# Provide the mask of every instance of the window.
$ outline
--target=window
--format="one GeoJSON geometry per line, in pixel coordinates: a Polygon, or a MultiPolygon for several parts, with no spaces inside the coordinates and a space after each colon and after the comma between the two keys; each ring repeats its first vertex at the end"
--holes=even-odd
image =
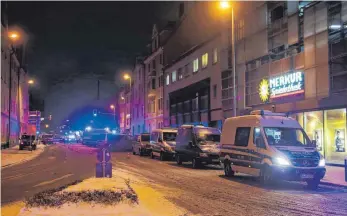
{"type": "Polygon", "coordinates": [[[217,96],[217,87],[216,83],[213,87],[213,97],[216,98],[217,96]]]}
{"type": "Polygon", "coordinates": [[[193,63],[193,72],[197,72],[199,69],[199,59],[198,58],[194,60],[193,63]]]}
{"type": "Polygon", "coordinates": [[[179,68],[178,71],[178,80],[179,80],[183,79],[182,68],[179,68]]]}
{"type": "Polygon", "coordinates": [[[257,147],[262,148],[266,148],[265,145],[263,137],[261,133],[261,129],[258,127],[257,127],[255,128],[254,129],[253,142],[257,147]]]}
{"type": "Polygon", "coordinates": [[[173,71],[171,75],[172,77],[172,83],[176,81],[177,77],[176,76],[176,71],[173,71]]]}
{"type": "Polygon", "coordinates": [[[189,64],[187,64],[186,66],[185,64],[184,71],[184,75],[185,79],[187,77],[189,77],[189,64]]]}
{"type": "Polygon", "coordinates": [[[169,107],[169,100],[166,100],[166,108],[168,111],[169,107]]]}
{"type": "Polygon", "coordinates": [[[235,141],[234,145],[237,146],[241,146],[245,147],[248,146],[248,143],[250,131],[250,127],[238,127],[236,131],[235,141]]]}
{"type": "Polygon", "coordinates": [[[155,83],[156,79],[154,77],[152,80],[152,89],[155,89],[156,87],[156,81],[155,83]]]}
{"type": "Polygon", "coordinates": [[[166,76],[166,85],[169,85],[170,83],[170,75],[168,73],[166,76]]]}
{"type": "Polygon", "coordinates": [[[213,64],[217,63],[218,61],[218,50],[219,49],[215,48],[213,50],[213,64]]]}
{"type": "Polygon", "coordinates": [[[206,54],[202,55],[202,68],[206,68],[208,64],[208,53],[204,53],[206,54]]]}
{"type": "Polygon", "coordinates": [[[240,20],[239,20],[237,28],[237,40],[240,40],[244,38],[244,30],[245,32],[244,27],[244,20],[242,19],[240,20]]]}
{"type": "Polygon", "coordinates": [[[155,59],[153,59],[152,64],[152,70],[155,70],[156,68],[156,63],[155,59]]]}
{"type": "Polygon", "coordinates": [[[151,63],[148,63],[147,66],[148,74],[150,71],[150,67],[151,69],[150,64],[151,63]]]}

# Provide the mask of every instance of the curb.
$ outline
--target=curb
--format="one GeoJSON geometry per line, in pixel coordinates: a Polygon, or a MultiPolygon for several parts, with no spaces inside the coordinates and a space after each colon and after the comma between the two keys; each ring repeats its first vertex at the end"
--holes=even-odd
{"type": "Polygon", "coordinates": [[[338,187],[342,188],[347,189],[347,185],[336,184],[334,183],[322,181],[321,180],[320,185],[330,186],[337,187],[338,187]]]}
{"type": "Polygon", "coordinates": [[[2,166],[1,165],[1,169],[9,167],[23,163],[34,159],[44,152],[46,148],[47,147],[43,148],[42,152],[41,152],[37,155],[32,158],[26,159],[16,162],[2,166]]]}

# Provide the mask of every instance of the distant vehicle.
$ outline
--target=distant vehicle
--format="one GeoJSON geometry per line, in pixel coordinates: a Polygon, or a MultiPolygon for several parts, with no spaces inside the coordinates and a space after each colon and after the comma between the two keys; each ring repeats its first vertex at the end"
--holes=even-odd
{"type": "Polygon", "coordinates": [[[91,131],[86,131],[83,133],[82,144],[88,146],[94,147],[98,147],[101,144],[105,143],[107,139],[106,134],[107,134],[105,130],[103,129],[94,129],[91,131]]]}
{"type": "Polygon", "coordinates": [[[36,138],[35,135],[31,135],[23,134],[20,138],[19,146],[19,150],[23,150],[25,147],[29,147],[33,150],[36,150],[37,144],[36,138]]]}
{"type": "Polygon", "coordinates": [[[141,156],[145,155],[150,154],[152,149],[151,150],[150,139],[150,134],[148,133],[143,133],[139,135],[135,138],[135,139],[132,144],[132,151],[134,155],[137,154],[138,154],[141,156]]]}
{"type": "Polygon", "coordinates": [[[324,176],[326,171],[324,157],[317,151],[315,140],[311,141],[298,122],[282,113],[273,113],[269,111],[258,110],[251,112],[251,115],[235,117],[226,119],[223,127],[221,145],[221,160],[224,170],[226,176],[234,176],[235,172],[245,173],[254,176],[259,177],[262,183],[268,184],[275,180],[300,181],[306,181],[308,185],[311,189],[316,189],[320,181],[324,176]]]}
{"type": "Polygon", "coordinates": [[[161,129],[156,129],[151,132],[150,140],[151,150],[152,148],[151,154],[151,158],[160,157],[160,160],[166,160],[167,158],[171,159],[174,157],[176,144],[177,129],[173,128],[163,128],[161,129]]]}
{"type": "Polygon", "coordinates": [[[53,138],[53,143],[63,143],[64,141],[64,140],[63,136],[58,135],[54,135],[53,138]]]}
{"type": "Polygon", "coordinates": [[[53,134],[44,134],[43,133],[42,138],[41,140],[43,144],[53,144],[53,134]]]}
{"type": "Polygon", "coordinates": [[[221,133],[219,129],[210,127],[199,126],[189,125],[182,125],[178,130],[178,134],[176,140],[176,161],[179,166],[183,162],[188,161],[192,161],[193,168],[199,168],[201,164],[220,164],[219,155],[219,151],[220,137],[221,133]]]}

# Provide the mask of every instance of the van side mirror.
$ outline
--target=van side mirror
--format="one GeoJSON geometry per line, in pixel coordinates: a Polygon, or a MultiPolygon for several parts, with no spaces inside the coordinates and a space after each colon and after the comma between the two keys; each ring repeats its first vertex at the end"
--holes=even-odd
{"type": "Polygon", "coordinates": [[[316,148],[317,146],[316,140],[312,140],[311,143],[311,147],[316,148]]]}

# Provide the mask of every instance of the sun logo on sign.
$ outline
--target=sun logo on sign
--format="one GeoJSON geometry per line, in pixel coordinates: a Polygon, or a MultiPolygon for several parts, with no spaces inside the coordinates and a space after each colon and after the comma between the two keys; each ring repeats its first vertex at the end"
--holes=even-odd
{"type": "Polygon", "coordinates": [[[267,102],[269,99],[269,93],[270,95],[269,87],[269,83],[267,79],[262,79],[259,85],[259,95],[262,101],[263,102],[267,102]]]}

